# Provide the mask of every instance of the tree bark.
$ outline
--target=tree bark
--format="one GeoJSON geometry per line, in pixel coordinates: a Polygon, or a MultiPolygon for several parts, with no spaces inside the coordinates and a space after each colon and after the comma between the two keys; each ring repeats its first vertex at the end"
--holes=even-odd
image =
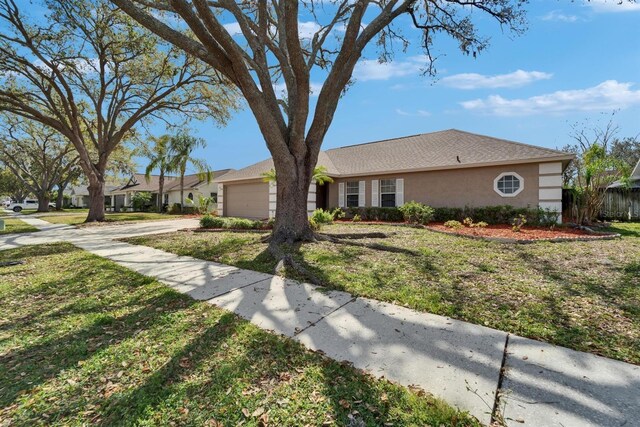
{"type": "Polygon", "coordinates": [[[63,182],[58,184],[58,191],[56,201],[56,210],[62,210],[64,206],[64,192],[67,186],[67,182],[63,182]]]}
{"type": "Polygon", "coordinates": [[[105,209],[104,192],[105,184],[104,179],[100,176],[90,174],[89,179],[90,182],[88,187],[90,203],[89,206],[89,212],[85,222],[94,222],[105,221],[105,209]]]}
{"type": "Polygon", "coordinates": [[[180,181],[180,212],[183,213],[184,213],[184,202],[185,204],[184,197],[184,172],[181,172],[180,181]]]}
{"type": "Polygon", "coordinates": [[[313,166],[303,161],[295,162],[295,168],[279,169],[286,172],[277,174],[277,194],[276,219],[270,245],[291,244],[301,241],[310,241],[314,239],[314,234],[310,227],[307,211],[307,201],[313,166]]]}
{"type": "Polygon", "coordinates": [[[37,195],[38,203],[38,208],[37,212],[49,212],[49,208],[50,196],[48,192],[44,191],[43,192],[39,192],[37,195]]]}

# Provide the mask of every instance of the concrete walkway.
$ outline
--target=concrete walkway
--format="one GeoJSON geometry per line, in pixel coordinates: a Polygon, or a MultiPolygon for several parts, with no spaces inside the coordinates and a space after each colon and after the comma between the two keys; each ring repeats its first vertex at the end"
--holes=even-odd
{"type": "Polygon", "coordinates": [[[132,245],[112,240],[122,237],[165,232],[195,226],[195,220],[177,220],[79,229],[71,227],[51,227],[33,222],[43,232],[0,237],[0,250],[31,244],[65,241],[145,275],[152,276],[178,291],[234,312],[262,328],[290,337],[337,360],[346,360],[378,377],[384,377],[407,386],[415,385],[474,415],[485,424],[489,424],[494,406],[498,406],[508,426],[625,426],[640,425],[640,367],[515,336],[485,327],[425,313],[336,291],[326,292],[313,286],[266,274],[168,253],[148,247],[132,245]]]}

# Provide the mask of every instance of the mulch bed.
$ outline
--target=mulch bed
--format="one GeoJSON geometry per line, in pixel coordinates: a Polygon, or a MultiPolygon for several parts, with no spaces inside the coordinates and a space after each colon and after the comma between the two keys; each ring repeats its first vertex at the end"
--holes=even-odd
{"type": "Polygon", "coordinates": [[[558,242],[571,241],[603,240],[619,238],[620,234],[592,232],[582,229],[564,227],[550,228],[530,226],[525,226],[518,232],[512,230],[512,225],[490,225],[484,228],[473,228],[467,227],[456,229],[446,227],[441,223],[430,223],[426,228],[429,230],[451,235],[510,243],[530,243],[540,241],[558,242]]]}

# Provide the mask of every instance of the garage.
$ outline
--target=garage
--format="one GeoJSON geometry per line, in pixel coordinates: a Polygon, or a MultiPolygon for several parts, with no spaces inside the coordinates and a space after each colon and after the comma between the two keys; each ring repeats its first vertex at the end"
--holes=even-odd
{"type": "Polygon", "coordinates": [[[257,183],[231,184],[225,184],[224,189],[224,216],[258,219],[266,219],[269,215],[269,192],[267,183],[261,182],[257,183]]]}

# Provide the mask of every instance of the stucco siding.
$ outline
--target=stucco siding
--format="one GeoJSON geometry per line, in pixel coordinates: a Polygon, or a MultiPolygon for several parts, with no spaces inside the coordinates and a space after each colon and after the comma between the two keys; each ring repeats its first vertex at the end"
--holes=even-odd
{"type": "Polygon", "coordinates": [[[534,208],[538,206],[539,198],[539,163],[500,166],[408,173],[401,173],[352,178],[343,178],[337,179],[329,186],[329,208],[338,207],[338,186],[340,182],[355,181],[365,181],[365,206],[372,206],[372,180],[404,178],[404,202],[413,200],[435,207],[460,207],[469,206],[474,207],[498,205],[511,205],[517,207],[525,207],[534,208]],[[524,181],[524,189],[514,197],[503,197],[494,190],[494,181],[501,173],[514,172],[522,177],[524,181]]]}

